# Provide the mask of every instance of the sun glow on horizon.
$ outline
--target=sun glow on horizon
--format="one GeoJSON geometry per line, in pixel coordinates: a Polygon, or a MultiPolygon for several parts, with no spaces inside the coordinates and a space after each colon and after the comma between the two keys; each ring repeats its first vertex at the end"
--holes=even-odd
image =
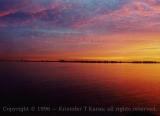
{"type": "Polygon", "coordinates": [[[160,61],[160,15],[160,11],[159,0],[122,0],[76,0],[48,0],[44,2],[43,0],[34,0],[26,2],[22,1],[17,1],[3,0],[2,4],[0,4],[1,9],[0,10],[0,59],[21,59],[44,60],[74,59],[85,59],[108,60],[149,60],[160,61]],[[10,5],[7,3],[11,3],[10,5]]]}

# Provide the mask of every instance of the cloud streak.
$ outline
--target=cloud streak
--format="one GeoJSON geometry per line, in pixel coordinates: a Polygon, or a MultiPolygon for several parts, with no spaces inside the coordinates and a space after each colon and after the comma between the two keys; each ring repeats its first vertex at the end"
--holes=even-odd
{"type": "MultiPolygon", "coordinates": [[[[20,54],[32,54],[31,57],[34,54],[40,56],[43,54],[56,54],[60,57],[65,56],[75,56],[79,57],[90,56],[104,56],[111,55],[120,57],[127,54],[128,55],[137,52],[141,53],[141,51],[136,49],[137,45],[136,41],[137,42],[141,41],[140,44],[146,44],[144,50],[146,50],[143,55],[147,54],[147,49],[148,42],[159,42],[160,30],[160,0],[75,0],[17,0],[0,0],[0,49],[1,47],[0,54],[7,54],[7,56],[12,53],[16,56],[20,56],[20,54]],[[135,49],[130,48],[128,45],[135,46],[135,49]],[[145,36],[146,32],[149,37],[145,36]],[[123,52],[126,50],[128,52],[123,52]],[[135,36],[131,36],[134,34],[135,36]]],[[[154,49],[149,49],[157,55],[158,51],[155,52],[154,49]]],[[[152,46],[148,48],[154,48],[154,46],[152,46]]]]}

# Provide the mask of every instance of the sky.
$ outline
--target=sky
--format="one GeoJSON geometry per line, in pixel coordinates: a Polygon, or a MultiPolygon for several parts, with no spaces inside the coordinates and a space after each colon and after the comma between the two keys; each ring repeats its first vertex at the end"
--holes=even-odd
{"type": "Polygon", "coordinates": [[[71,59],[93,59],[126,60],[160,60],[160,0],[0,0],[0,59],[35,59],[48,60],[71,59]]]}

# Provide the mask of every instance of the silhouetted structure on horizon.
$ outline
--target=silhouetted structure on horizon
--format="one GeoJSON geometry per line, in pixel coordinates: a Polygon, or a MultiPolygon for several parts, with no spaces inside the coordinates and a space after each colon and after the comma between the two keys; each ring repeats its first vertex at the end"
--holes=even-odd
{"type": "Polygon", "coordinates": [[[160,61],[121,61],[107,60],[21,60],[23,59],[19,60],[6,60],[0,59],[0,62],[53,62],[68,63],[126,63],[141,64],[159,64],[160,62],[160,61]]]}
{"type": "Polygon", "coordinates": [[[98,60],[60,60],[57,62],[61,62],[68,63],[66,62],[71,63],[138,63],[141,64],[139,63],[147,64],[160,63],[160,62],[156,61],[119,61],[105,60],[104,61],[98,60]]]}

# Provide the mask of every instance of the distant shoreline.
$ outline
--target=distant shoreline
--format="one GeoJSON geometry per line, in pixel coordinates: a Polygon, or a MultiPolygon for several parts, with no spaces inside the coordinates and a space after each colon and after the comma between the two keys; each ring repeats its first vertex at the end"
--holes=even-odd
{"type": "Polygon", "coordinates": [[[98,61],[100,60],[54,60],[56,61],[52,60],[0,60],[0,62],[53,62],[68,63],[102,63],[111,64],[122,63],[126,63],[141,64],[160,64],[160,62],[158,61],[120,61],[106,60],[101,61],[103,60],[98,61]]]}

